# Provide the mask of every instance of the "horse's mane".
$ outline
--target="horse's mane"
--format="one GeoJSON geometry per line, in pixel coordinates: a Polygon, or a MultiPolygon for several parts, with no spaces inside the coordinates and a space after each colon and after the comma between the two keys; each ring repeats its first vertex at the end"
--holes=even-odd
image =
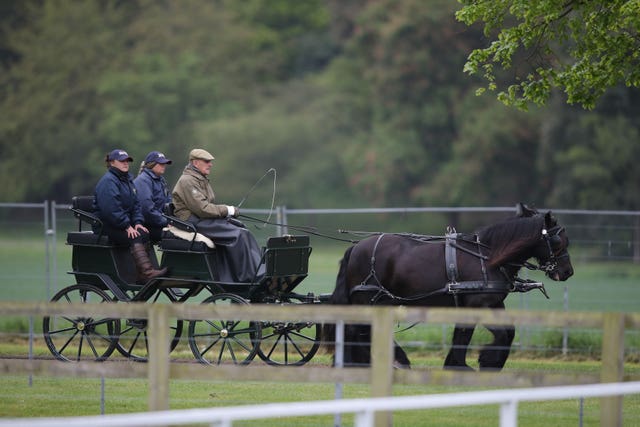
{"type": "Polygon", "coordinates": [[[515,257],[522,256],[522,251],[540,238],[542,228],[544,224],[544,215],[536,215],[529,217],[517,217],[508,219],[502,222],[487,226],[479,230],[477,234],[481,242],[490,247],[490,253],[488,262],[490,267],[497,267],[506,263],[515,261],[515,257]]]}

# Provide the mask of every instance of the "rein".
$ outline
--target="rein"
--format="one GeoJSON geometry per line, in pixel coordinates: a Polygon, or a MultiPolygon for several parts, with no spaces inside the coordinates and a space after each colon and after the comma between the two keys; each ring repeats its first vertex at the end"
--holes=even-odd
{"type": "MultiPolygon", "coordinates": [[[[543,283],[527,279],[522,279],[517,276],[511,277],[503,267],[499,268],[506,280],[494,281],[489,281],[485,263],[490,258],[482,253],[483,247],[488,250],[489,246],[481,242],[477,234],[473,234],[474,240],[470,240],[463,233],[456,233],[454,229],[448,227],[445,236],[435,236],[410,233],[393,233],[358,231],[353,231],[338,229],[338,233],[345,234],[350,234],[360,237],[367,237],[378,235],[370,261],[370,270],[368,275],[361,283],[350,290],[350,294],[357,292],[375,292],[369,303],[374,304],[382,298],[386,297],[399,304],[422,300],[437,295],[452,294],[458,307],[458,294],[481,293],[528,292],[534,289],[539,289],[548,300],[549,298],[543,283]],[[444,287],[424,294],[420,294],[410,297],[401,297],[392,293],[381,284],[376,274],[375,267],[375,256],[379,243],[386,234],[392,234],[402,236],[423,243],[438,243],[445,242],[445,257],[447,273],[449,281],[444,287]],[[481,265],[482,281],[471,281],[457,282],[457,254],[458,250],[478,258],[481,265]],[[468,243],[477,246],[477,252],[462,245],[458,242],[468,243]],[[368,283],[370,279],[374,279],[374,283],[368,283]]],[[[255,183],[238,205],[239,208],[255,188],[269,173],[274,172],[273,185],[272,204],[268,218],[264,220],[242,214],[238,215],[247,220],[265,225],[271,225],[285,227],[312,235],[352,244],[357,244],[359,240],[341,238],[318,232],[316,228],[305,226],[295,226],[270,221],[275,198],[276,176],[276,170],[271,168],[255,183]]],[[[524,267],[530,270],[538,270],[549,274],[557,268],[557,260],[569,256],[567,252],[557,255],[553,252],[553,240],[565,229],[557,224],[549,230],[542,228],[542,237],[545,241],[549,250],[549,259],[543,264],[536,265],[527,261],[520,263],[510,263],[506,265],[519,269],[524,267]]]]}
{"type": "Polygon", "coordinates": [[[359,240],[348,239],[340,238],[323,233],[318,232],[315,227],[303,226],[297,226],[288,224],[280,223],[253,217],[243,214],[239,216],[251,222],[261,223],[266,225],[270,225],[282,227],[286,227],[290,229],[303,232],[308,234],[317,236],[329,239],[348,243],[355,244],[359,242],[359,240]]]}

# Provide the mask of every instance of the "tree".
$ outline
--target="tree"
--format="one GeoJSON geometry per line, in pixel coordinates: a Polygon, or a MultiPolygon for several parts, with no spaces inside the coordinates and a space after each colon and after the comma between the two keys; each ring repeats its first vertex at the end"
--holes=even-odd
{"type": "Polygon", "coordinates": [[[541,166],[542,173],[554,181],[547,199],[550,205],[565,206],[587,209],[614,209],[637,210],[640,206],[640,195],[628,183],[637,183],[640,179],[640,171],[634,164],[640,156],[640,146],[637,142],[640,138],[640,127],[636,121],[640,110],[640,98],[638,93],[625,88],[616,88],[607,92],[594,112],[585,112],[576,108],[559,111],[552,119],[547,121],[548,134],[541,138],[541,159],[545,159],[546,166],[541,166]]]}
{"type": "Polygon", "coordinates": [[[481,74],[487,81],[486,87],[479,88],[479,94],[486,90],[497,91],[497,96],[503,103],[526,110],[531,103],[541,105],[545,104],[554,89],[564,90],[569,104],[576,104],[591,110],[608,88],[621,84],[636,88],[640,86],[640,35],[640,0],[585,1],[581,0],[552,1],[530,0],[459,0],[464,6],[456,14],[457,19],[467,24],[482,23],[485,36],[492,40],[487,47],[473,50],[469,56],[464,68],[468,74],[481,74]],[[512,73],[504,87],[498,78],[496,68],[509,69],[512,73]]]}
{"type": "MultiPolygon", "coordinates": [[[[295,0],[280,0],[276,3],[260,0],[247,2],[196,0],[163,2],[153,0],[82,2],[71,0],[33,0],[29,2],[7,2],[0,9],[9,11],[9,16],[0,18],[0,88],[0,180],[5,184],[0,190],[0,201],[39,201],[45,198],[67,201],[72,195],[90,192],[104,169],[104,153],[116,147],[126,148],[138,162],[151,149],[160,149],[178,161],[197,143],[211,149],[217,141],[195,141],[193,131],[199,124],[249,113],[271,99],[281,84],[291,78],[310,73],[329,59],[333,48],[328,36],[329,17],[319,0],[302,4],[295,0]],[[70,164],[69,160],[79,157],[84,161],[70,164]],[[33,178],[34,171],[38,171],[38,179],[33,178]]],[[[171,168],[166,175],[169,180],[176,179],[180,168],[171,168]]]]}
{"type": "Polygon", "coordinates": [[[101,138],[94,133],[100,118],[100,100],[96,93],[95,86],[104,72],[116,59],[116,54],[125,43],[118,30],[126,24],[126,7],[117,8],[108,3],[58,0],[28,4],[28,23],[7,34],[6,47],[16,54],[17,59],[0,77],[0,180],[3,184],[0,193],[0,201],[40,201],[48,197],[64,200],[104,170],[102,159],[106,150],[96,150],[101,138]]]}
{"type": "Polygon", "coordinates": [[[538,112],[526,113],[507,107],[492,99],[479,99],[470,95],[459,117],[460,121],[458,135],[452,142],[453,155],[450,161],[446,163],[439,173],[420,194],[422,203],[428,204],[460,206],[465,205],[481,206],[494,204],[502,206],[508,206],[520,201],[530,204],[539,204],[543,195],[550,190],[540,175],[540,169],[535,160],[538,156],[539,125],[540,121],[538,112]]]}
{"type": "Polygon", "coordinates": [[[430,1],[414,0],[401,1],[381,0],[370,2],[359,12],[354,24],[353,34],[345,43],[344,54],[329,67],[326,77],[333,80],[334,91],[349,95],[336,108],[355,119],[349,131],[343,133],[344,165],[350,187],[364,195],[375,205],[403,204],[415,202],[415,194],[429,184],[441,166],[447,162],[451,154],[451,140],[455,138],[457,106],[471,85],[471,81],[459,72],[464,63],[464,53],[478,46],[478,31],[467,29],[453,18],[454,6],[447,0],[430,1]]]}

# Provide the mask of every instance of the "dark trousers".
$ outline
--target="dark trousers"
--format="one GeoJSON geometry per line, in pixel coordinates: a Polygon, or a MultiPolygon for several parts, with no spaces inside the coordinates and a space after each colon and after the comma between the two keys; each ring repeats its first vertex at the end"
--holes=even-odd
{"type": "Polygon", "coordinates": [[[153,244],[157,244],[158,243],[162,240],[163,232],[163,227],[147,226],[145,225],[146,227],[149,231],[149,236],[150,240],[153,244]]]}
{"type": "Polygon", "coordinates": [[[143,232],[139,230],[139,236],[133,239],[130,239],[127,234],[126,230],[112,228],[104,226],[102,234],[107,235],[112,243],[119,246],[130,246],[134,243],[147,243],[149,240],[149,234],[143,232]]]}
{"type": "Polygon", "coordinates": [[[261,262],[262,251],[255,238],[246,227],[242,226],[240,222],[236,220],[232,221],[225,219],[200,219],[192,215],[189,219],[196,227],[198,232],[210,238],[215,244],[219,262],[219,277],[221,281],[246,283],[251,282],[257,282],[264,274],[264,266],[261,262]]]}

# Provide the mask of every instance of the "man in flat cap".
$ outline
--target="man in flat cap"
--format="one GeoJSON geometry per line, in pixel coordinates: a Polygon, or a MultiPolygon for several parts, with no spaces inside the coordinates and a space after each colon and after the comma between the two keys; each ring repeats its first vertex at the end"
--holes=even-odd
{"type": "Polygon", "coordinates": [[[189,152],[189,162],[175,186],[172,193],[173,201],[175,208],[174,213],[179,219],[193,223],[196,227],[198,232],[208,237],[216,244],[218,256],[222,258],[219,268],[220,281],[239,282],[252,282],[260,278],[263,274],[264,267],[260,265],[261,257],[261,250],[253,235],[238,221],[233,219],[239,215],[239,208],[229,205],[215,204],[215,195],[208,179],[214,158],[208,151],[197,147],[189,152]]]}

